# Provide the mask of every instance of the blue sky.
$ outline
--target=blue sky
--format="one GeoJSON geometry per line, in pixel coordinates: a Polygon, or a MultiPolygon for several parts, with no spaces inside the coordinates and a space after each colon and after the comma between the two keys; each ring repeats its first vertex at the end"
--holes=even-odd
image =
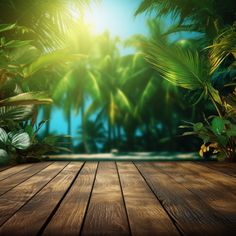
{"type": "Polygon", "coordinates": [[[134,13],[142,0],[102,0],[100,4],[91,4],[91,12],[88,12],[87,17],[88,21],[92,21],[92,23],[95,23],[95,31],[101,34],[105,27],[109,30],[112,35],[114,36],[118,35],[121,39],[125,39],[134,34],[140,33],[145,35],[147,32],[146,23],[147,16],[144,14],[134,17],[134,13]]]}

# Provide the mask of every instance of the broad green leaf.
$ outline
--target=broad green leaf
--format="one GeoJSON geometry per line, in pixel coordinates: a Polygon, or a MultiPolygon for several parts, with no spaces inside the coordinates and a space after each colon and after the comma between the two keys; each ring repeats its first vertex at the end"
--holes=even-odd
{"type": "Polygon", "coordinates": [[[1,128],[0,129],[0,142],[3,142],[1,143],[6,144],[8,139],[8,136],[5,130],[1,128]]]}
{"type": "Polygon", "coordinates": [[[212,130],[216,135],[221,135],[224,129],[225,125],[225,120],[219,117],[214,117],[211,124],[212,130]]]}
{"type": "Polygon", "coordinates": [[[27,92],[29,93],[24,93],[11,97],[1,100],[0,101],[0,107],[5,106],[9,106],[26,105],[45,104],[49,104],[52,103],[52,99],[48,98],[48,94],[44,92],[27,92]]]}
{"type": "Polygon", "coordinates": [[[19,48],[15,48],[15,49],[10,51],[9,54],[10,60],[15,62],[17,66],[18,65],[27,65],[35,61],[39,57],[41,53],[40,50],[35,47],[31,45],[24,45],[26,46],[22,46],[19,48]]]}
{"type": "Polygon", "coordinates": [[[5,164],[9,161],[7,152],[3,149],[0,149],[0,165],[3,164],[5,164]]]}
{"type": "Polygon", "coordinates": [[[15,134],[11,137],[11,145],[18,149],[23,149],[21,150],[27,149],[30,145],[30,138],[28,133],[24,132],[23,133],[19,133],[15,134]]]}

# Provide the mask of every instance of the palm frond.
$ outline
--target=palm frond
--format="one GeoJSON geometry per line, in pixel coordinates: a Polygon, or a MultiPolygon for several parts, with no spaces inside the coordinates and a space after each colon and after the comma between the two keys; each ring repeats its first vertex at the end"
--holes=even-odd
{"type": "Polygon", "coordinates": [[[156,86],[154,81],[155,79],[156,78],[151,78],[145,87],[137,104],[139,104],[136,107],[135,111],[135,115],[139,114],[142,109],[146,106],[151,97],[153,97],[156,90],[156,86]]]}
{"type": "Polygon", "coordinates": [[[88,74],[89,84],[90,90],[92,93],[94,98],[95,97],[97,99],[101,99],[101,93],[100,88],[98,82],[98,78],[96,78],[94,74],[90,72],[88,74]]]}
{"type": "Polygon", "coordinates": [[[125,110],[129,112],[132,112],[132,106],[129,100],[126,95],[121,89],[117,88],[117,92],[115,98],[115,103],[117,104],[117,108],[118,107],[125,110]]]}
{"type": "Polygon", "coordinates": [[[0,121],[10,120],[19,121],[27,119],[31,114],[32,112],[32,106],[30,105],[26,106],[4,106],[0,107],[0,121]]]}
{"type": "Polygon", "coordinates": [[[146,58],[160,74],[163,78],[176,85],[183,88],[191,90],[204,89],[206,83],[209,79],[207,71],[206,64],[200,57],[197,51],[193,51],[182,48],[176,45],[167,45],[161,42],[156,43],[148,43],[146,47],[146,58]]]}
{"type": "Polygon", "coordinates": [[[231,27],[223,32],[222,34],[217,37],[212,45],[208,47],[206,47],[210,49],[210,58],[211,68],[210,73],[212,74],[227,57],[231,54],[233,55],[236,60],[236,27],[231,27]]]}
{"type": "Polygon", "coordinates": [[[13,30],[11,29],[15,28],[16,24],[0,24],[0,32],[4,32],[9,30],[13,30]]]}
{"type": "Polygon", "coordinates": [[[61,62],[63,63],[74,60],[77,60],[85,57],[84,55],[78,54],[71,54],[66,50],[56,50],[58,51],[51,52],[41,56],[36,60],[28,66],[24,68],[23,72],[25,78],[30,76],[39,70],[47,66],[57,63],[61,62]]]}

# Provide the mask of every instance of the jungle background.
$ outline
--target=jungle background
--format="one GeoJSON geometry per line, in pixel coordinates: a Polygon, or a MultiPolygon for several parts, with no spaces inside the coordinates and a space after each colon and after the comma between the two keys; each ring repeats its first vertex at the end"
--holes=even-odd
{"type": "Polygon", "coordinates": [[[108,31],[94,33],[92,27],[86,20],[86,13],[93,4],[101,4],[102,1],[76,0],[65,1],[61,0],[42,1],[38,0],[0,0],[0,154],[5,161],[10,156],[20,160],[31,160],[47,153],[59,152],[86,153],[109,152],[114,148],[121,152],[136,151],[152,152],[163,151],[199,152],[203,156],[206,151],[211,151],[233,160],[235,156],[235,138],[236,134],[235,117],[236,97],[235,82],[236,30],[235,32],[236,6],[234,0],[181,0],[147,0],[137,1],[137,6],[133,11],[133,17],[145,14],[147,19],[146,28],[148,34],[133,35],[124,40],[114,36],[108,31]],[[66,123],[66,134],[60,133],[60,122],[57,120],[58,130],[52,129],[52,115],[57,111],[62,112],[66,123]]]}

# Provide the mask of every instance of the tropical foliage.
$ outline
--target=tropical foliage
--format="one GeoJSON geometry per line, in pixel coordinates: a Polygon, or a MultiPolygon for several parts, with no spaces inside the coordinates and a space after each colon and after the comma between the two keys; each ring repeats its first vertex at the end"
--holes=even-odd
{"type": "Polygon", "coordinates": [[[85,22],[83,11],[91,1],[59,0],[49,1],[29,0],[25,1],[9,0],[0,3],[0,148],[0,156],[3,161],[16,160],[20,162],[37,160],[48,153],[69,151],[80,152],[110,152],[113,148],[122,151],[157,151],[161,150],[176,151],[196,151],[199,147],[201,156],[208,157],[212,154],[234,160],[236,155],[235,126],[236,119],[235,60],[236,55],[235,4],[229,0],[182,1],[172,0],[142,0],[135,15],[151,11],[150,18],[147,24],[149,35],[135,35],[124,42],[107,32],[96,36],[85,22]],[[62,111],[67,122],[67,136],[56,136],[52,131],[52,115],[55,108],[62,111]],[[133,47],[134,52],[127,55],[120,52],[120,47],[133,47]],[[73,130],[72,117],[77,117],[76,124],[78,137],[72,137],[73,130]],[[200,138],[203,143],[193,137],[186,144],[185,135],[194,135],[200,138]],[[178,126],[188,129],[182,137],[178,126]],[[79,13],[77,19],[73,17],[72,9],[79,13]],[[188,125],[182,125],[185,120],[188,125]]]}
{"type": "MultiPolygon", "coordinates": [[[[204,29],[205,35],[201,36],[207,42],[213,42],[210,46],[203,48],[200,47],[201,51],[196,47],[189,46],[185,47],[175,42],[169,43],[162,33],[157,41],[144,41],[144,53],[147,61],[158,71],[162,78],[177,86],[190,90],[194,94],[199,94],[198,98],[195,103],[199,102],[203,99],[209,99],[216,109],[218,116],[213,119],[211,124],[207,123],[206,125],[200,122],[191,125],[193,132],[187,132],[183,134],[194,134],[200,137],[205,144],[213,143],[215,148],[219,150],[219,156],[225,156],[229,159],[234,160],[236,155],[236,147],[235,120],[235,51],[235,24],[230,27],[226,26],[227,23],[234,23],[234,15],[230,15],[229,19],[224,22],[224,10],[222,11],[216,7],[217,1],[206,1],[202,2],[190,1],[186,4],[178,1],[146,1],[144,0],[136,12],[136,15],[146,10],[156,10],[161,16],[170,13],[180,18],[180,24],[183,30],[186,26],[185,23],[188,21],[196,26],[190,30],[200,30],[203,21],[214,22],[215,34],[209,34],[208,30],[204,29]],[[193,15],[189,10],[194,10],[193,15]],[[203,8],[205,11],[198,11],[203,8]],[[226,87],[230,87],[227,92],[226,87]],[[208,53],[205,49],[209,49],[208,53]]],[[[229,1],[227,6],[230,14],[231,1],[229,1]]],[[[203,156],[202,148],[200,152],[203,156]]]]}

